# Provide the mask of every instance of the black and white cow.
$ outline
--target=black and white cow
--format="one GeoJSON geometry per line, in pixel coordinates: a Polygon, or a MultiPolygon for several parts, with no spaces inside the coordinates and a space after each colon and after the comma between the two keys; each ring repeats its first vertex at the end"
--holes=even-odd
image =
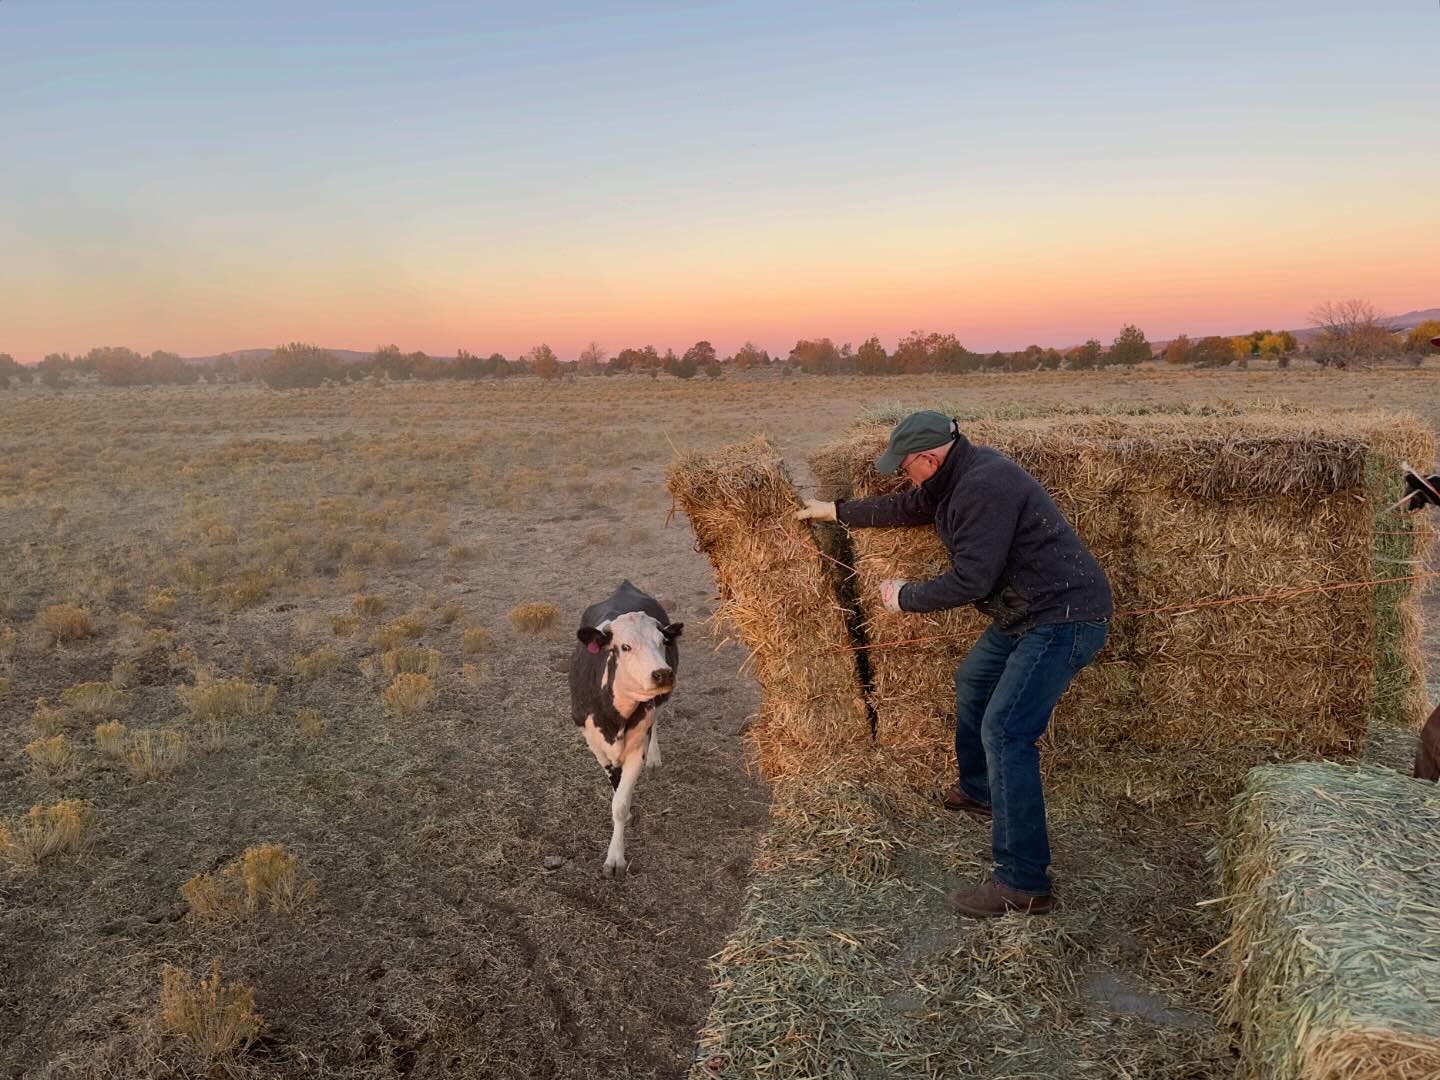
{"type": "Polygon", "coordinates": [[[674,689],[678,662],[677,643],[684,624],[671,622],[661,605],[626,579],[608,599],[585,609],[569,671],[573,718],[611,782],[613,831],[604,866],[605,877],[621,877],[626,871],[624,832],[630,816],[630,804],[641,768],[660,765],[656,713],[674,689]]]}

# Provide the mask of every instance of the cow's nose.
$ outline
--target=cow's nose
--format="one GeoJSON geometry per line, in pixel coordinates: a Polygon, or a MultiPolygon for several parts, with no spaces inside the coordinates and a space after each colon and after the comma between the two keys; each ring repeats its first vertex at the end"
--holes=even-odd
{"type": "Polygon", "coordinates": [[[667,668],[656,669],[651,675],[652,683],[657,686],[671,686],[674,682],[674,674],[673,669],[667,668]]]}

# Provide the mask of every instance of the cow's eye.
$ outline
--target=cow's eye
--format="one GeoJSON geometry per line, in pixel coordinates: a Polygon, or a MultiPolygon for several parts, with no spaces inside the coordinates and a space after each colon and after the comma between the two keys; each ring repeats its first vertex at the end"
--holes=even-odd
{"type": "Polygon", "coordinates": [[[622,651],[627,652],[631,651],[631,646],[627,644],[622,644],[621,649],[622,651]]]}

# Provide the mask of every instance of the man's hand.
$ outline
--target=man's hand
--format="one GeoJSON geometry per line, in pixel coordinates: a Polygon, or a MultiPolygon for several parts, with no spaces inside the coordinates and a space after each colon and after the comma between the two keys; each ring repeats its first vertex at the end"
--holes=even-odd
{"type": "Polygon", "coordinates": [[[898,613],[902,612],[900,605],[900,591],[908,582],[903,579],[887,579],[882,581],[879,586],[880,595],[883,605],[887,611],[898,613]]]}
{"type": "Polygon", "coordinates": [[[804,508],[795,512],[793,517],[797,520],[836,521],[836,506],[834,502],[806,499],[804,503],[804,508]]]}

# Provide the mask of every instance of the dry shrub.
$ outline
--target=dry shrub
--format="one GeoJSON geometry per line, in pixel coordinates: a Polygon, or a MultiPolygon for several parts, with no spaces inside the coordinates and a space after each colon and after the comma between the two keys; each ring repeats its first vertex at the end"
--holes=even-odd
{"type": "Polygon", "coordinates": [[[32,714],[32,725],[40,736],[52,736],[63,730],[67,720],[67,715],[63,709],[58,709],[50,705],[46,698],[38,698],[32,714]]]}
{"type": "Polygon", "coordinates": [[[67,799],[48,806],[34,805],[25,816],[0,823],[0,851],[15,865],[32,869],[46,858],[57,853],[80,850],[88,843],[93,814],[90,804],[82,800],[67,799]]]}
{"type": "Polygon", "coordinates": [[[8,661],[13,655],[18,644],[19,634],[14,628],[6,624],[0,624],[0,662],[8,661]]]}
{"type": "Polygon", "coordinates": [[[516,629],[526,632],[540,632],[553,626],[561,614],[560,609],[554,604],[543,602],[527,602],[513,607],[508,614],[509,620],[516,629]]]}
{"type": "Polygon", "coordinates": [[[446,626],[454,625],[457,621],[462,621],[466,613],[464,607],[460,602],[452,600],[440,606],[436,612],[436,616],[440,624],[446,626]]]}
{"type": "Polygon", "coordinates": [[[136,687],[140,680],[140,673],[138,664],[132,660],[122,660],[112,664],[110,684],[114,689],[123,691],[136,687]]]}
{"type": "Polygon", "coordinates": [[[396,676],[391,684],[382,694],[382,698],[387,707],[398,716],[404,718],[413,717],[433,704],[435,699],[434,685],[430,677],[424,674],[414,673],[403,673],[396,676]]]}
{"type": "Polygon", "coordinates": [[[443,669],[444,657],[438,650],[415,646],[400,646],[385,652],[380,658],[380,670],[383,675],[390,678],[400,674],[424,674],[433,678],[438,676],[443,669]]]}
{"type": "Polygon", "coordinates": [[[70,643],[88,639],[94,632],[88,609],[72,605],[60,604],[47,607],[37,616],[35,625],[41,640],[47,646],[70,643]]]}
{"type": "Polygon", "coordinates": [[[462,677],[467,684],[474,689],[478,689],[485,684],[489,676],[489,665],[483,661],[473,663],[467,663],[462,666],[462,677]]]}
{"type": "Polygon", "coordinates": [[[447,557],[454,562],[464,562],[469,561],[476,557],[478,553],[475,547],[467,545],[453,545],[447,549],[447,557]]]}
{"type": "Polygon", "coordinates": [[[388,623],[373,634],[370,639],[371,644],[378,648],[387,649],[403,641],[417,639],[425,635],[426,623],[409,615],[388,623]]]}
{"type": "Polygon", "coordinates": [[[74,685],[62,691],[61,698],[62,702],[67,708],[80,717],[90,719],[113,716],[119,712],[123,704],[124,695],[109,683],[89,682],[74,685]]]}
{"type": "Polygon", "coordinates": [[[69,772],[75,761],[74,750],[63,734],[57,734],[49,737],[36,739],[27,744],[24,749],[31,761],[32,771],[39,777],[49,780],[58,779],[69,772]]]}
{"type": "Polygon", "coordinates": [[[249,1047],[263,1029],[263,1019],[254,1011],[254,992],[252,988],[236,984],[225,985],[221,982],[219,961],[217,959],[208,978],[193,979],[189,972],[167,964],[163,971],[160,1001],[162,1026],[171,1033],[187,1040],[195,1050],[209,1062],[228,1057],[249,1047]]]}
{"type": "Polygon", "coordinates": [[[213,544],[229,545],[238,542],[238,531],[233,527],[216,524],[205,530],[205,538],[213,544]]]}
{"type": "Polygon", "coordinates": [[[294,659],[295,674],[301,679],[312,680],[334,673],[341,666],[342,658],[338,651],[328,648],[321,648],[311,653],[298,655],[294,659]]]}
{"type": "Polygon", "coordinates": [[[318,887],[315,881],[301,874],[298,856],[286,851],[284,844],[276,843],[248,847],[243,854],[216,872],[197,875],[181,886],[181,894],[189,906],[191,916],[198,921],[218,921],[242,918],[266,911],[293,916],[300,914],[315,897],[318,887]]]}
{"type": "Polygon", "coordinates": [[[190,759],[190,739],[187,733],[168,729],[150,729],[132,733],[127,738],[124,753],[124,761],[132,776],[142,783],[166,779],[190,759]]]}
{"type": "Polygon", "coordinates": [[[10,680],[6,677],[0,675],[0,695],[8,691],[10,687],[10,680]]]}
{"type": "Polygon", "coordinates": [[[172,590],[159,588],[151,588],[147,595],[145,603],[145,609],[151,616],[159,618],[171,616],[175,609],[177,600],[175,594],[172,590]]]}
{"type": "Polygon", "coordinates": [[[311,708],[302,708],[296,712],[296,721],[297,727],[302,737],[312,742],[317,741],[324,736],[327,730],[327,722],[317,709],[311,708]]]}
{"type": "Polygon", "coordinates": [[[377,595],[362,595],[355,596],[352,605],[352,612],[355,616],[366,619],[378,618],[384,611],[387,603],[384,597],[377,595]]]}
{"type": "Polygon", "coordinates": [[[465,652],[472,655],[479,654],[489,651],[493,644],[493,634],[487,629],[480,627],[470,627],[463,632],[462,639],[462,646],[465,652]]]}
{"type": "Polygon", "coordinates": [[[330,615],[329,621],[332,632],[335,636],[353,636],[359,628],[361,621],[360,616],[350,615],[330,615]]]}
{"type": "Polygon", "coordinates": [[[268,714],[273,707],[278,690],[275,686],[264,686],[238,678],[220,680],[201,673],[194,686],[179,686],[176,691],[189,710],[193,720],[200,722],[213,719],[255,719],[268,714]]]}
{"type": "Polygon", "coordinates": [[[94,732],[97,748],[103,757],[115,761],[123,761],[126,755],[127,737],[127,730],[124,724],[113,721],[96,725],[94,732]]]}
{"type": "Polygon", "coordinates": [[[425,532],[424,537],[426,543],[433,547],[446,546],[449,542],[448,526],[442,522],[437,522],[425,532]]]}

